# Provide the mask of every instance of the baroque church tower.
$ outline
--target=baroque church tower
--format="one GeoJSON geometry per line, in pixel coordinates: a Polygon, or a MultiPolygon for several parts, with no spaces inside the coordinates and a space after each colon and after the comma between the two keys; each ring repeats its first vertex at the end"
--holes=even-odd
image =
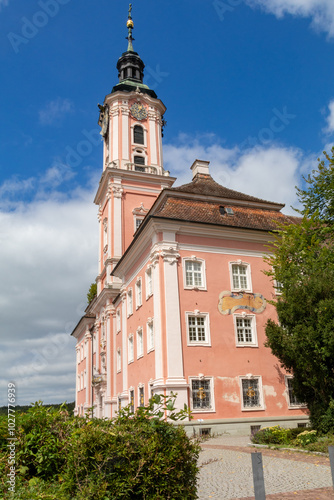
{"type": "Polygon", "coordinates": [[[122,54],[117,63],[119,82],[105,98],[104,103],[100,108],[99,124],[104,141],[103,154],[103,172],[94,202],[99,206],[100,240],[98,278],[97,276],[98,295],[102,293],[112,295],[119,290],[119,283],[110,276],[112,270],[129,245],[142,220],[163,188],[171,186],[175,180],[163,167],[162,142],[163,118],[166,108],[155,92],[143,83],[144,71],[144,64],[137,52],[133,48],[133,38],[132,33],[134,26],[131,14],[132,7],[130,3],[127,25],[128,31],[128,50],[122,54]]]}
{"type": "Polygon", "coordinates": [[[122,54],[117,63],[119,81],[105,98],[103,105],[99,105],[100,112],[98,121],[103,139],[103,170],[94,202],[98,207],[99,235],[99,250],[97,284],[97,296],[88,307],[85,315],[79,322],[72,334],[77,340],[77,407],[82,409],[81,413],[94,406],[94,415],[111,417],[111,379],[109,375],[115,371],[113,365],[116,361],[112,353],[111,339],[115,317],[114,299],[122,292],[120,279],[111,275],[114,268],[130,244],[143,219],[162,190],[167,187],[171,187],[175,180],[163,167],[162,141],[164,121],[163,116],[167,109],[154,91],[144,84],[144,63],[133,47],[133,35],[132,4],[130,4],[127,23],[128,35],[127,51],[122,54]]]}

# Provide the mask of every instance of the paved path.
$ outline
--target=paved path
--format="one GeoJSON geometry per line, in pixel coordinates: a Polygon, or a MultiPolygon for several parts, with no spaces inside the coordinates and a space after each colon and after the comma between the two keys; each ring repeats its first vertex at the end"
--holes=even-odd
{"type": "Polygon", "coordinates": [[[329,459],[325,457],[294,452],[259,449],[248,447],[249,437],[240,437],[223,436],[207,440],[202,446],[199,461],[200,466],[198,495],[200,500],[214,499],[219,500],[254,500],[254,494],[250,453],[257,451],[261,451],[263,458],[265,485],[267,500],[290,500],[294,499],[301,500],[321,500],[334,499],[334,494],[330,469],[329,459]]]}

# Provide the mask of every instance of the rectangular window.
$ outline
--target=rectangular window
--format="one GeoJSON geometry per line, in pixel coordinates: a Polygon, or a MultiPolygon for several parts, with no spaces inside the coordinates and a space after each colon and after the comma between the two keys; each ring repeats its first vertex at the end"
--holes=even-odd
{"type": "Polygon", "coordinates": [[[130,390],[130,412],[133,413],[134,413],[135,406],[134,403],[134,390],[130,390]]]}
{"type": "Polygon", "coordinates": [[[213,410],[212,401],[212,379],[191,379],[191,394],[192,410],[213,410]]]}
{"type": "Polygon", "coordinates": [[[139,406],[142,407],[143,407],[145,403],[144,400],[144,387],[140,387],[139,390],[139,406]]]}
{"type": "Polygon", "coordinates": [[[186,312],[187,329],[188,345],[210,345],[209,317],[208,313],[201,313],[197,310],[193,312],[186,312]]]}
{"type": "Polygon", "coordinates": [[[134,346],[133,335],[131,334],[128,338],[128,363],[130,363],[134,361],[134,346]]]}
{"type": "Polygon", "coordinates": [[[143,345],[143,332],[142,328],[139,328],[137,331],[137,358],[142,357],[143,355],[144,348],[143,345]]]}
{"type": "Polygon", "coordinates": [[[202,262],[192,261],[187,261],[185,262],[186,270],[186,286],[195,287],[201,287],[202,285],[202,262]]]}
{"type": "Polygon", "coordinates": [[[232,264],[232,271],[233,289],[236,290],[249,290],[248,279],[247,265],[232,264]]]}
{"type": "Polygon", "coordinates": [[[116,329],[118,333],[121,329],[121,313],[120,309],[117,309],[116,312],[116,329]]]}
{"type": "Polygon", "coordinates": [[[143,220],[143,218],[141,217],[136,217],[135,220],[135,232],[138,229],[141,224],[143,220]]]}
{"type": "Polygon", "coordinates": [[[150,266],[146,271],[145,275],[146,277],[146,299],[148,299],[153,293],[153,288],[152,273],[152,269],[150,266]]]}
{"type": "Polygon", "coordinates": [[[236,339],[236,346],[253,346],[257,347],[256,321],[255,316],[245,316],[247,315],[237,316],[235,314],[234,319],[235,323],[236,339]]]}
{"type": "Polygon", "coordinates": [[[133,314],[133,304],[132,289],[130,289],[127,294],[127,315],[129,316],[133,314]]]}
{"type": "Polygon", "coordinates": [[[294,393],[294,392],[292,384],[292,378],[290,377],[286,377],[286,383],[287,387],[288,395],[289,406],[303,406],[303,405],[297,398],[294,393]]]}
{"type": "Polygon", "coordinates": [[[142,286],[141,279],[139,279],[136,283],[136,308],[138,309],[142,304],[142,286]]]}
{"type": "Polygon", "coordinates": [[[147,348],[148,352],[154,349],[154,331],[153,320],[151,319],[147,324],[147,348]]]}
{"type": "Polygon", "coordinates": [[[241,378],[242,392],[242,397],[243,409],[262,409],[263,405],[260,390],[260,382],[259,378],[241,378]]]}
{"type": "Polygon", "coordinates": [[[190,342],[206,342],[205,323],[204,317],[189,316],[188,319],[189,334],[189,338],[190,342]]]}
{"type": "Polygon", "coordinates": [[[120,372],[121,370],[121,350],[119,347],[117,350],[117,355],[116,362],[117,372],[120,372]]]}

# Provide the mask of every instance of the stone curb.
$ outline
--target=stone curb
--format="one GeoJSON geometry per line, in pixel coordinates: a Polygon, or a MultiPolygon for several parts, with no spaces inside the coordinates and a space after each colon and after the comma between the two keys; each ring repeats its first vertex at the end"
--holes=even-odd
{"type": "Polygon", "coordinates": [[[280,451],[290,451],[294,452],[310,454],[324,456],[329,458],[329,454],[327,453],[312,451],[299,449],[287,448],[273,448],[273,447],[269,445],[265,445],[249,443],[248,444],[247,446],[251,447],[260,448],[270,449],[280,451]]]}

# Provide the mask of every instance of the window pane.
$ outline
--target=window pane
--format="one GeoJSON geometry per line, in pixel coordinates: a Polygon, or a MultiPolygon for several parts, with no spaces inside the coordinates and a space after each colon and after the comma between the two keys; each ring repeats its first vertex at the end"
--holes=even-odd
{"type": "Polygon", "coordinates": [[[189,341],[194,341],[194,342],[198,341],[205,342],[206,340],[205,319],[204,317],[192,316],[188,316],[189,341]]]}
{"type": "Polygon", "coordinates": [[[134,143],[139,144],[144,144],[144,131],[142,127],[137,125],[134,128],[134,143]]]}
{"type": "Polygon", "coordinates": [[[202,263],[200,262],[186,261],[185,266],[186,264],[186,286],[198,286],[198,287],[202,286],[202,263]]]}
{"type": "Polygon", "coordinates": [[[253,341],[252,326],[252,320],[248,318],[236,318],[237,334],[237,336],[238,342],[243,343],[252,343],[253,341]]]}
{"type": "Polygon", "coordinates": [[[289,401],[290,405],[295,406],[299,405],[301,404],[295,395],[293,389],[292,384],[292,380],[293,379],[289,378],[287,380],[288,389],[289,401]]]}
{"type": "Polygon", "coordinates": [[[211,408],[211,380],[192,380],[192,396],[193,408],[196,409],[200,408],[205,409],[211,408]]]}
{"type": "Polygon", "coordinates": [[[232,266],[232,270],[233,288],[238,289],[246,289],[248,288],[247,277],[247,266],[233,264],[232,266]]]}
{"type": "Polygon", "coordinates": [[[254,380],[244,379],[242,380],[243,402],[243,406],[246,407],[256,407],[261,406],[260,404],[260,400],[259,387],[258,380],[254,380]]]}

